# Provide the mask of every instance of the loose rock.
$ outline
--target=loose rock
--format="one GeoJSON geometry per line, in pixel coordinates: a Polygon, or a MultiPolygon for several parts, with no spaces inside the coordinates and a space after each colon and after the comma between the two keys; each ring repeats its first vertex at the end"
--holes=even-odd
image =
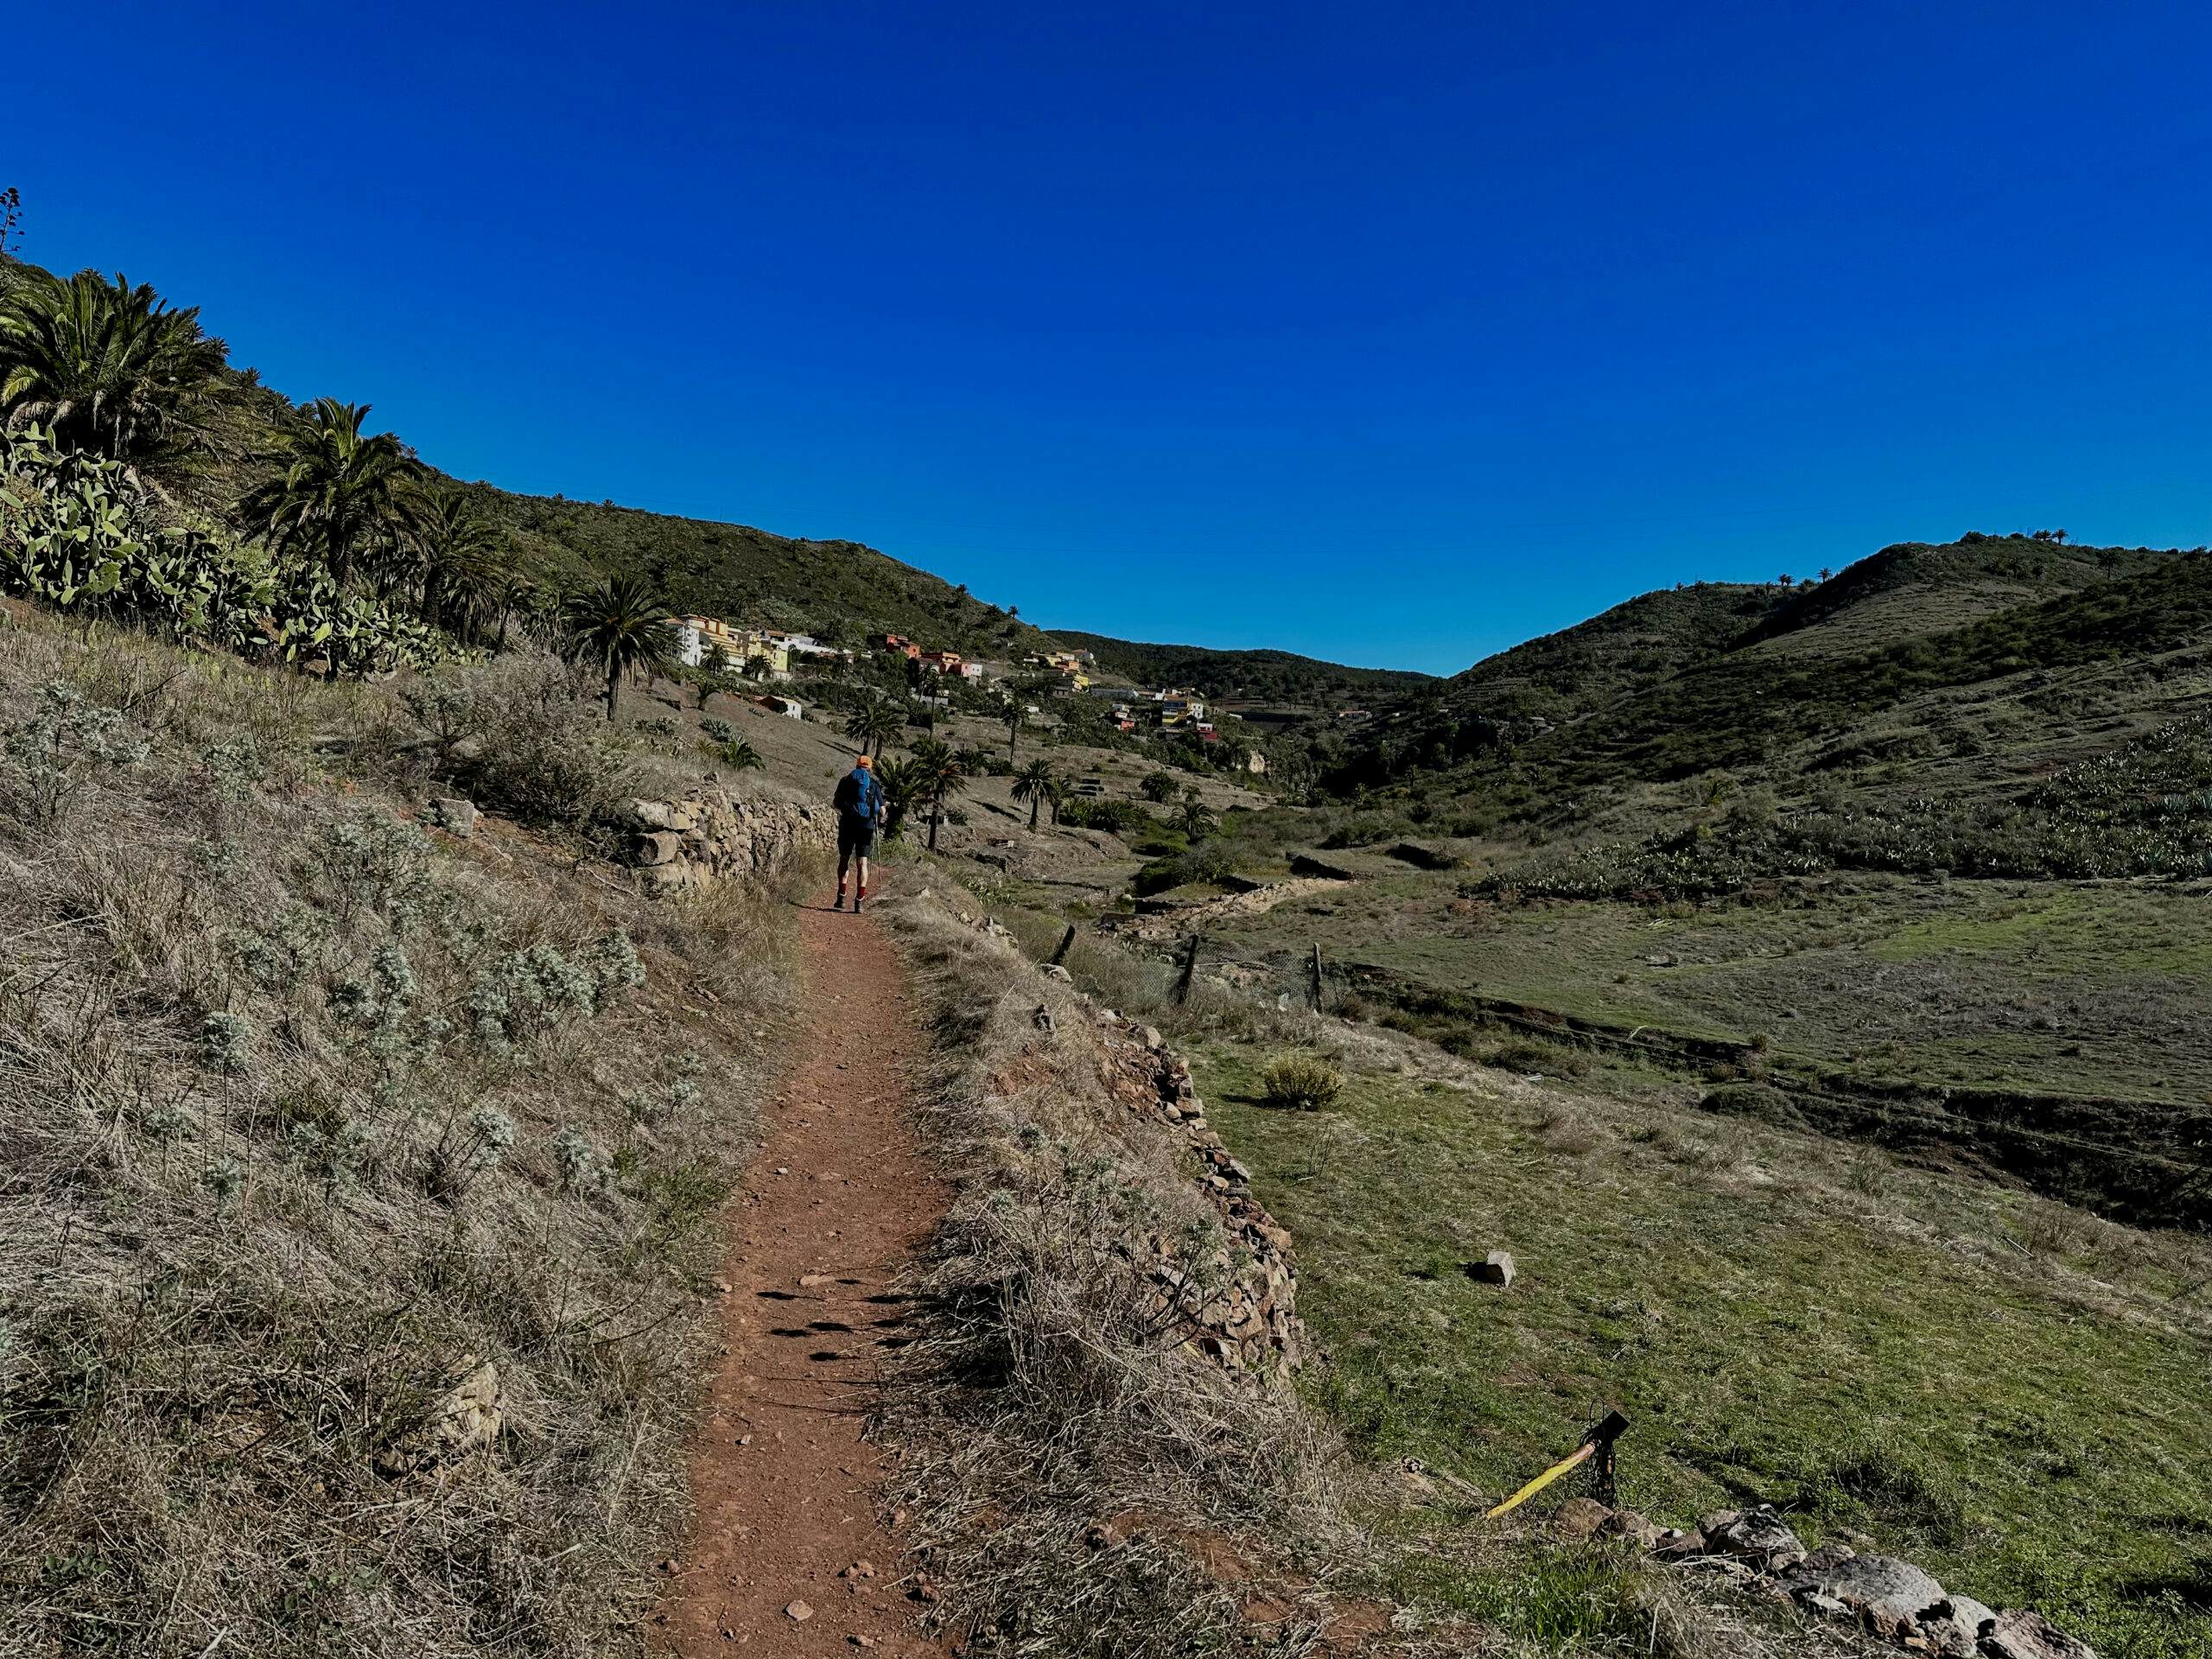
{"type": "Polygon", "coordinates": [[[1483,1262],[1469,1263],[1465,1269],[1468,1275],[1478,1282],[1503,1287],[1509,1287],[1516,1277],[1516,1268],[1515,1260],[1510,1253],[1500,1250],[1492,1250],[1483,1262]]]}
{"type": "Polygon", "coordinates": [[[1555,1534],[1562,1539],[1578,1541],[1591,1538],[1612,1518],[1613,1512],[1604,1504],[1588,1497],[1579,1497],[1568,1500],[1554,1516],[1553,1525],[1555,1534]]]}

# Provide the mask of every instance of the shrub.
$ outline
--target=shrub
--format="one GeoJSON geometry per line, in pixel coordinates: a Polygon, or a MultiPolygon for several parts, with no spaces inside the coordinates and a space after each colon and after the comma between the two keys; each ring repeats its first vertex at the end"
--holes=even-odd
{"type": "Polygon", "coordinates": [[[1316,1056],[1294,1053],[1277,1059],[1268,1067],[1262,1078],[1262,1098],[1268,1105],[1303,1110],[1318,1110],[1332,1104],[1342,1093],[1345,1079],[1337,1068],[1316,1056]]]}
{"type": "Polygon", "coordinates": [[[452,770],[476,802],[532,823],[582,823],[636,791],[636,766],[595,706],[580,696],[571,672],[552,658],[514,653],[486,664],[448,667],[408,695],[407,704],[428,734],[443,745],[452,770]]]}

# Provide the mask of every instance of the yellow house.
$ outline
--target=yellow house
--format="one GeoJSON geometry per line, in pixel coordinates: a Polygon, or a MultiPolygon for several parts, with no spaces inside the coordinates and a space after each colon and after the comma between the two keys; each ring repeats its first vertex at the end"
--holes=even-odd
{"type": "Polygon", "coordinates": [[[748,662],[760,660],[772,674],[786,675],[790,672],[790,643],[785,637],[735,626],[724,620],[700,616],[680,617],[676,624],[680,659],[689,666],[721,665],[737,671],[748,662]]]}

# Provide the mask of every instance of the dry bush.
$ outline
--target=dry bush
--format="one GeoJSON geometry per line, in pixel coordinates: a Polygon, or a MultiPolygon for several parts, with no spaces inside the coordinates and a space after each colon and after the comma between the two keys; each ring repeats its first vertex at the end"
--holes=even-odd
{"type": "Polygon", "coordinates": [[[1288,1054],[1276,1059],[1266,1067],[1261,1077],[1262,1098],[1271,1106],[1304,1110],[1323,1109],[1334,1103],[1341,1095],[1345,1084],[1343,1073],[1327,1061],[1311,1054],[1288,1054]]]}
{"type": "Polygon", "coordinates": [[[1336,1453],[1285,1382],[1225,1376],[1185,1347],[1181,1320],[1164,1314],[1129,1243],[1158,1236],[1195,1280],[1226,1267],[1226,1238],[1165,1132],[1131,1116],[1100,1084],[1092,1007],[1046,982],[1013,949],[962,927],[929,899],[898,899],[887,906],[933,1008],[938,1054],[925,1096],[929,1141],[957,1189],[953,1206],[928,1256],[921,1340],[904,1351],[887,1427],[903,1454],[900,1496],[944,1594],[940,1616],[974,1632],[968,1652],[1180,1656],[1236,1646],[1236,1596],[1201,1563],[1205,1547],[1317,1570],[1349,1544],[1335,1493],[1336,1453]],[[1041,1033],[1033,1015],[1040,1001],[1053,1008],[1055,1031],[1041,1033]]]}
{"type": "Polygon", "coordinates": [[[750,1035],[785,1014],[789,950],[783,912],[764,897],[721,889],[677,909],[648,906],[489,820],[465,843],[419,831],[359,779],[416,741],[385,693],[262,672],[105,633],[87,647],[54,629],[0,628],[0,1650],[11,1653],[587,1656],[639,1651],[639,1620],[657,1594],[649,1573],[683,1524],[683,1433],[716,1249],[715,1214],[751,1137],[764,1067],[750,1035]],[[416,1474],[395,1459],[440,1395],[477,1360],[494,1364],[506,1398],[503,1428],[491,1446],[416,1474]],[[106,734],[13,743],[53,701],[52,684],[103,710],[106,734]]]}

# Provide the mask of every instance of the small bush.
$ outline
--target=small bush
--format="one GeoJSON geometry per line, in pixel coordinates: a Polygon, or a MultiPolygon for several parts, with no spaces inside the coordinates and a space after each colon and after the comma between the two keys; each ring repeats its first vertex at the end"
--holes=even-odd
{"type": "Polygon", "coordinates": [[[1268,1105],[1305,1110],[1318,1110],[1331,1105],[1341,1096],[1345,1078],[1336,1067],[1313,1055],[1293,1054],[1279,1058],[1268,1067],[1262,1078],[1262,1097],[1268,1105]]]}

